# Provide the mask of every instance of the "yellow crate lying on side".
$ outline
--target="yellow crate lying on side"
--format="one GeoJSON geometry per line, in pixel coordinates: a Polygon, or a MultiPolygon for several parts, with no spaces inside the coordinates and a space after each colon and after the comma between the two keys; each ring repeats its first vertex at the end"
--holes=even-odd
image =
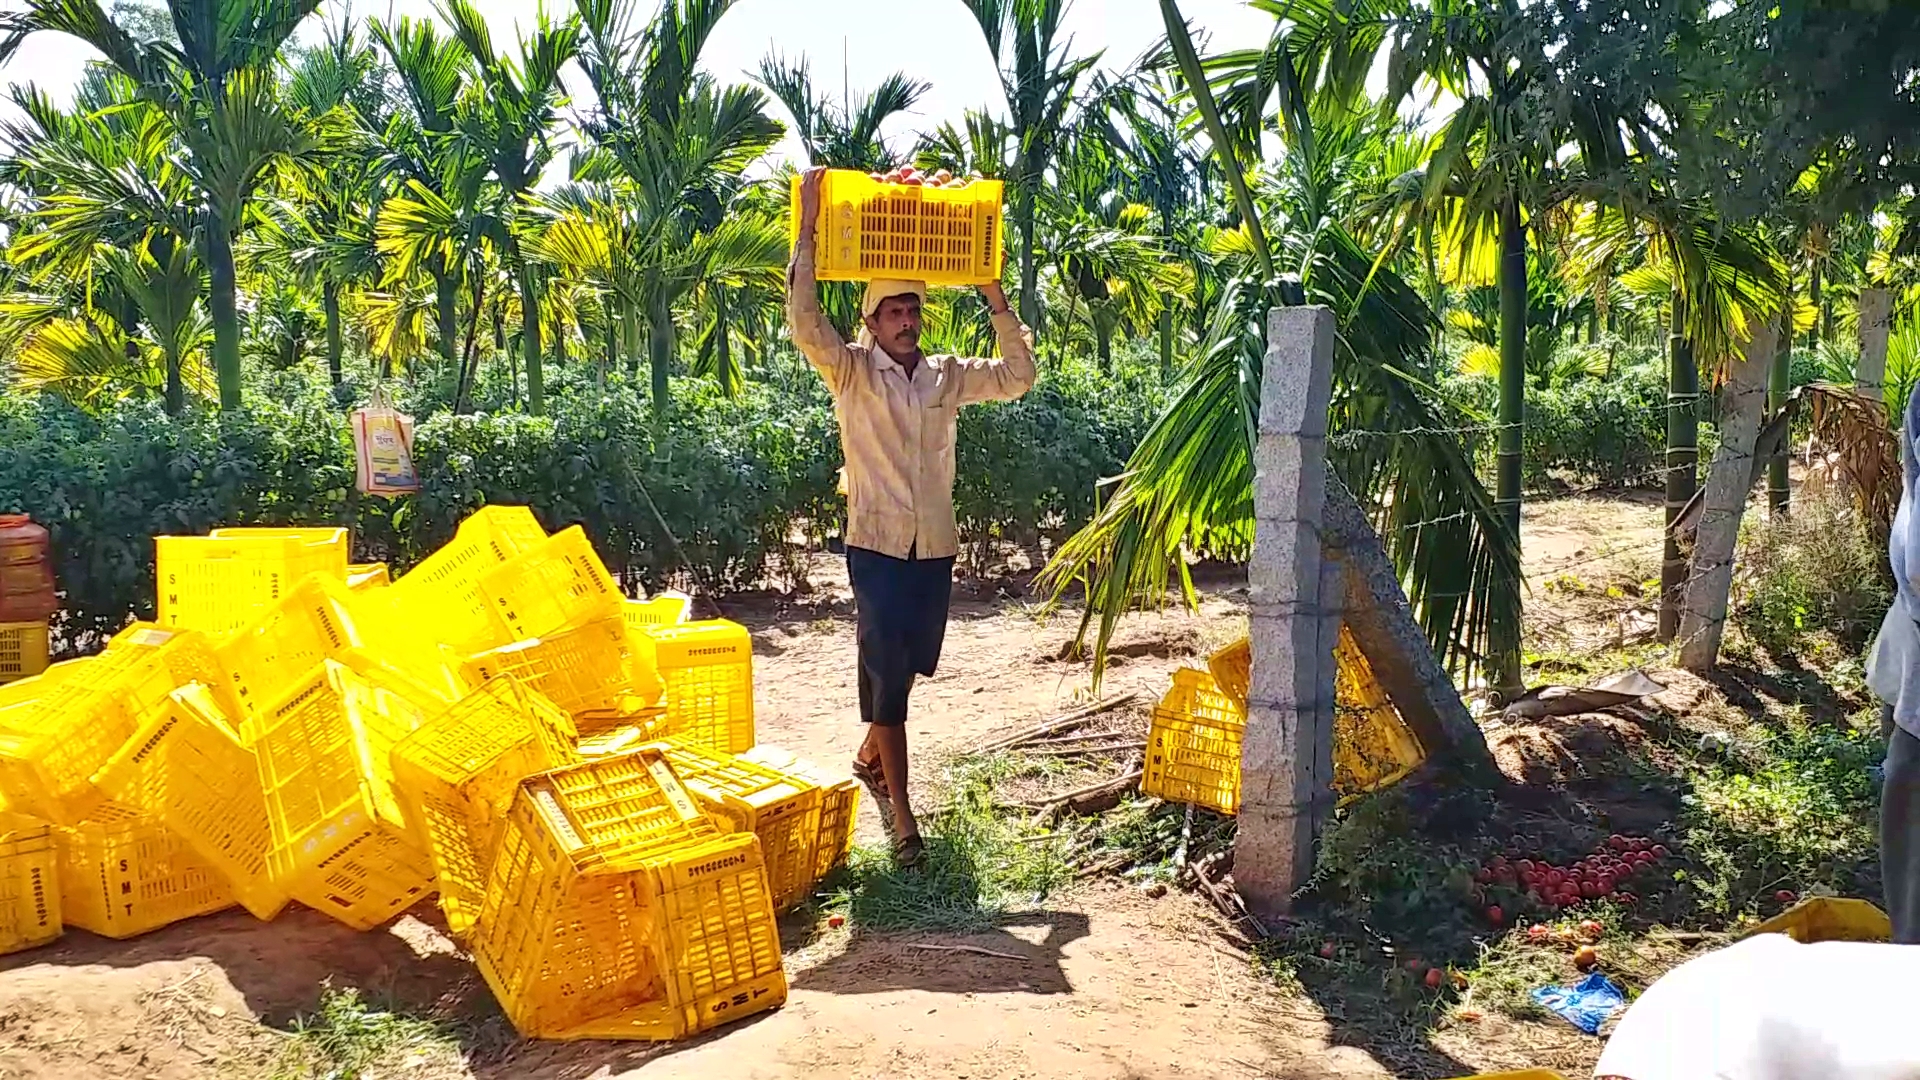
{"type": "Polygon", "coordinates": [[[272,837],[256,760],[206,687],[190,684],[172,693],[168,708],[152,717],[94,777],[94,781],[115,804],[130,807],[166,826],[223,879],[237,901],[258,919],[271,920],[285,907],[289,896],[273,882],[266,863],[272,837]]]}
{"type": "Polygon", "coordinates": [[[297,900],[357,929],[372,929],[432,892],[432,860],[415,842],[392,787],[390,752],[426,719],[426,710],[396,693],[384,692],[339,662],[325,660],[262,717],[255,747],[274,842],[267,859],[274,882],[297,900]]]}
{"type": "Polygon", "coordinates": [[[210,536],[155,536],[159,625],[195,629],[216,635],[230,633],[248,624],[310,574],[317,573],[344,584],[348,562],[347,530],[337,528],[320,530],[223,529],[210,536]]]}
{"type": "Polygon", "coordinates": [[[63,931],[57,852],[50,825],[9,813],[0,819],[0,956],[36,947],[57,939],[63,931]]]}
{"type": "Polygon", "coordinates": [[[434,717],[395,746],[392,752],[394,784],[418,845],[431,855],[442,908],[451,931],[459,937],[468,934],[477,918],[500,828],[522,778],[570,764],[575,760],[573,725],[564,712],[508,674],[492,679],[451,708],[434,717]]]}
{"type": "Polygon", "coordinates": [[[109,819],[130,816],[114,808],[92,778],[144,723],[167,709],[173,691],[189,683],[225,687],[226,677],[204,634],[178,631],[157,647],[111,650],[85,660],[55,666],[39,678],[12,684],[0,693],[0,700],[15,702],[0,714],[0,790],[13,810],[56,824],[71,825],[96,817],[109,819]]]}
{"type": "Polygon", "coordinates": [[[62,922],[110,938],[129,938],[185,919],[232,907],[233,894],[218,871],[196,855],[186,842],[155,819],[138,818],[105,824],[87,823],[53,830],[59,861],[62,922]]]}
{"type": "Polygon", "coordinates": [[[805,900],[819,880],[816,852],[820,830],[821,790],[805,779],[750,760],[675,741],[660,744],[669,761],[703,811],[727,832],[751,832],[759,837],[776,911],[783,911],[805,900]]]}
{"type": "Polygon", "coordinates": [[[479,586],[482,575],[544,542],[546,534],[526,506],[484,506],[462,522],[454,538],[393,582],[385,597],[400,614],[395,617],[403,622],[407,613],[429,621],[437,639],[448,643],[464,653],[480,651],[510,642],[515,638],[500,622],[479,586]]]}
{"type": "Polygon", "coordinates": [[[659,697],[659,679],[632,640],[623,621],[615,614],[602,616],[577,627],[565,629],[544,638],[524,640],[467,658],[462,671],[469,685],[478,685],[498,675],[510,674],[541,693],[572,715],[620,712],[624,700],[631,697],[646,701],[659,697]]]}
{"type": "Polygon", "coordinates": [[[47,623],[39,622],[0,624],[0,684],[42,674],[49,665],[49,639],[47,623]]]}
{"type": "Polygon", "coordinates": [[[494,615],[515,641],[544,637],[606,616],[620,617],[624,596],[580,526],[571,526],[481,575],[478,588],[491,604],[494,615]]]}
{"type": "Polygon", "coordinates": [[[760,744],[738,755],[740,759],[754,762],[803,779],[818,787],[821,793],[819,829],[815,846],[815,880],[823,879],[846,860],[852,849],[860,790],[859,784],[849,776],[834,774],[829,770],[778,747],[760,744]]]}

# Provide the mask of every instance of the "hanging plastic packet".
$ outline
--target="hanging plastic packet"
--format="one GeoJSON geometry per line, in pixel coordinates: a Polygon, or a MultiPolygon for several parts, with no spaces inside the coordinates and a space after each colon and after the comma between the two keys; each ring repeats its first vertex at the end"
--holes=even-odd
{"type": "Polygon", "coordinates": [[[393,409],[381,390],[376,389],[367,406],[355,411],[351,418],[356,458],[356,485],[362,493],[391,496],[418,492],[420,486],[412,451],[412,418],[393,409]]]}

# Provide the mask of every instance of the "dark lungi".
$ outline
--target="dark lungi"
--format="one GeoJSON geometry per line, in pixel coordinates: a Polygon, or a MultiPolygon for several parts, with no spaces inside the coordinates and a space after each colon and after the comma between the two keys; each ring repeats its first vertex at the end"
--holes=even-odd
{"type": "Polygon", "coordinates": [[[949,613],[954,558],[922,559],[896,559],[868,549],[847,547],[849,575],[856,603],[858,648],[858,692],[862,722],[871,724],[904,725],[914,677],[934,675],[940,657],[949,613]]]}

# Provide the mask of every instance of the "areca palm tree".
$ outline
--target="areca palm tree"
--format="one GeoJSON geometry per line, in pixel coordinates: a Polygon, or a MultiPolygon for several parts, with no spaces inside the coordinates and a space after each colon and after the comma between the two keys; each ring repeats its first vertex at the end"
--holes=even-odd
{"type": "Polygon", "coordinates": [[[998,68],[1009,112],[1013,154],[1003,176],[1009,185],[1020,256],[1019,304],[1022,320],[1037,333],[1041,331],[1036,240],[1038,202],[1043,184],[1070,119],[1081,80],[1099,62],[1100,54],[1070,57],[1071,39],[1061,40],[1060,32],[1067,0],[963,0],[979,26],[998,68]]]}
{"type": "Polygon", "coordinates": [[[467,111],[462,123],[462,138],[476,146],[479,156],[486,161],[497,187],[498,208],[494,215],[501,223],[497,240],[514,276],[522,311],[537,314],[522,320],[521,341],[526,373],[529,411],[538,416],[545,410],[545,397],[537,279],[519,247],[515,225],[525,206],[525,199],[555,155],[551,134],[566,99],[559,77],[561,67],[574,56],[580,34],[577,16],[552,23],[541,10],[533,35],[521,42],[518,58],[496,54],[484,20],[468,0],[445,0],[441,10],[476,66],[484,95],[467,111]]]}
{"type": "MultiPolygon", "coordinates": [[[[1373,510],[1376,524],[1435,649],[1458,666],[1486,663],[1486,643],[1511,631],[1501,621],[1517,617],[1518,548],[1458,440],[1445,432],[1462,421],[1430,392],[1434,316],[1417,292],[1359,243],[1343,223],[1372,193],[1355,187],[1356,172],[1342,167],[1366,141],[1370,110],[1349,109],[1350,94],[1302,97],[1284,157],[1260,186],[1257,208],[1250,185],[1244,190],[1241,228],[1216,232],[1213,245],[1231,281],[1179,395],[1148,432],[1095,520],[1061,548],[1045,574],[1057,589],[1084,582],[1089,600],[1083,631],[1095,631],[1098,658],[1121,612],[1163,596],[1172,574],[1183,576],[1189,552],[1244,556],[1253,541],[1252,444],[1265,343],[1265,311],[1274,301],[1273,266],[1297,272],[1304,297],[1333,308],[1337,321],[1335,408],[1329,424],[1330,465],[1373,510]]],[[[1265,128],[1220,116],[1175,5],[1162,0],[1171,43],[1229,181],[1241,179],[1245,131],[1265,128]]],[[[1310,87],[1291,49],[1282,49],[1293,86],[1310,87]]],[[[1264,113],[1271,93],[1245,97],[1264,113]]]]}
{"type": "Polygon", "coordinates": [[[647,323],[651,397],[656,419],[664,419],[669,403],[669,375],[676,346],[674,307],[707,274],[728,266],[731,272],[777,276],[786,263],[784,223],[755,214],[729,218],[726,210],[745,185],[744,171],[775,144],[784,130],[766,111],[767,97],[757,89],[741,86],[722,88],[695,70],[701,48],[732,0],[669,0],[650,24],[636,31],[629,0],[589,0],[580,6],[583,32],[580,60],[600,103],[582,125],[605,159],[631,186],[637,202],[633,229],[640,273],[640,304],[647,323]]]}
{"type": "Polygon", "coordinates": [[[880,128],[892,116],[910,110],[931,86],[897,72],[886,77],[873,90],[837,104],[814,88],[809,62],[803,57],[790,62],[773,53],[761,61],[756,80],[783,105],[793,120],[793,132],[799,139],[811,165],[882,173],[899,164],[899,159],[883,140],[880,128]]]}
{"type": "Polygon", "coordinates": [[[326,145],[325,135],[285,102],[271,71],[276,55],[301,22],[317,8],[319,0],[169,0],[168,7],[179,42],[141,40],[116,23],[96,0],[28,0],[23,9],[0,14],[0,62],[10,57],[35,33],[52,32],[72,36],[102,53],[108,63],[132,80],[142,98],[158,108],[185,149],[185,170],[191,178],[200,225],[196,234],[209,275],[209,306],[214,328],[214,358],[222,409],[236,409],[241,403],[240,336],[233,246],[249,202],[268,173],[283,163],[315,153],[326,145]]]}

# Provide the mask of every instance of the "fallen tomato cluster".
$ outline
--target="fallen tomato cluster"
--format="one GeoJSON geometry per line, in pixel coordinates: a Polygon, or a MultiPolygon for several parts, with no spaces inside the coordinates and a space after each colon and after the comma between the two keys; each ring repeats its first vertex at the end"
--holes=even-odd
{"type": "MultiPolygon", "coordinates": [[[[1544,861],[1499,854],[1475,872],[1475,881],[1482,886],[1506,886],[1522,890],[1537,903],[1552,907],[1568,907],[1584,901],[1604,899],[1620,904],[1634,904],[1639,897],[1625,887],[1636,878],[1649,878],[1669,853],[1667,848],[1645,837],[1626,837],[1615,834],[1591,854],[1566,867],[1544,861]]],[[[1487,918],[1500,926],[1505,914],[1497,905],[1487,908],[1487,918]]]]}

